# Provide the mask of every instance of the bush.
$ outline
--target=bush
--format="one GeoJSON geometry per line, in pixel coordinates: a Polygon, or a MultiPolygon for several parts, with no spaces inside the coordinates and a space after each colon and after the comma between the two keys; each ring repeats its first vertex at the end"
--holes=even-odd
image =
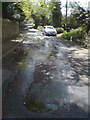
{"type": "Polygon", "coordinates": [[[38,30],[42,30],[43,28],[43,26],[38,26],[37,28],[38,30]]]}
{"type": "Polygon", "coordinates": [[[65,32],[64,31],[64,29],[60,27],[57,27],[56,29],[58,34],[61,33],[65,32]]]}
{"type": "Polygon", "coordinates": [[[85,30],[82,30],[84,29],[80,27],[76,29],[71,29],[70,32],[63,31],[65,32],[60,36],[63,38],[77,42],[81,42],[80,43],[85,39],[86,35],[85,30]]]}

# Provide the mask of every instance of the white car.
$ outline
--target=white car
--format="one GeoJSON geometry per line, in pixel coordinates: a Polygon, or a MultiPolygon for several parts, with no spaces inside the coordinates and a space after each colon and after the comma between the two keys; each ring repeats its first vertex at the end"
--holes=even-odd
{"type": "Polygon", "coordinates": [[[43,30],[43,34],[46,35],[55,35],[56,37],[57,33],[56,29],[52,26],[44,26],[43,30]]]}

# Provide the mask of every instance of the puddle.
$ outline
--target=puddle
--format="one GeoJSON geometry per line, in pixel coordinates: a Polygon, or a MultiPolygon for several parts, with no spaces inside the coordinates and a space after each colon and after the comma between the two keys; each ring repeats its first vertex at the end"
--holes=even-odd
{"type": "Polygon", "coordinates": [[[28,100],[23,103],[24,106],[30,111],[36,113],[44,113],[56,110],[58,109],[58,105],[54,104],[44,104],[43,102],[39,102],[35,100],[35,97],[30,97],[32,98],[28,100]]]}
{"type": "Polygon", "coordinates": [[[56,104],[46,104],[46,105],[49,109],[53,110],[53,111],[58,109],[60,107],[56,104]]]}
{"type": "Polygon", "coordinates": [[[30,57],[30,60],[32,56],[32,52],[28,50],[29,49],[28,46],[26,50],[25,48],[24,50],[24,46],[20,47],[19,47],[15,50],[13,52],[11,56],[12,59],[15,65],[16,62],[16,68],[21,70],[27,68],[29,64],[28,58],[29,59],[30,57]]]}
{"type": "MultiPolygon", "coordinates": [[[[48,84],[53,77],[52,78],[51,73],[55,68],[54,64],[52,62],[50,63],[51,62],[42,63],[40,62],[36,64],[36,68],[34,74],[34,82],[30,88],[29,94],[28,94],[26,99],[24,103],[22,104],[30,111],[36,113],[44,113],[52,111],[57,110],[59,106],[57,104],[51,103],[46,102],[46,103],[40,100],[38,100],[37,95],[35,95],[33,90],[36,90],[37,91],[43,87],[43,85],[48,84]],[[38,84],[36,85],[34,86],[35,83],[38,84]],[[39,83],[40,86],[38,86],[39,83]],[[35,88],[34,88],[35,86],[37,87],[35,88]]],[[[35,93],[37,94],[36,91],[35,93]]]]}

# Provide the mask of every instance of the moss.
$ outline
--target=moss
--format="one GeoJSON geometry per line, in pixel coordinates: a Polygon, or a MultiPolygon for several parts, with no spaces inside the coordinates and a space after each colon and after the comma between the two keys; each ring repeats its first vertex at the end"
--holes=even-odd
{"type": "Polygon", "coordinates": [[[51,109],[46,107],[46,105],[45,104],[41,102],[38,102],[34,99],[36,98],[32,98],[27,101],[23,103],[26,103],[24,104],[27,108],[28,109],[32,112],[38,113],[42,113],[46,112],[51,111],[51,109]]]}
{"type": "Polygon", "coordinates": [[[20,69],[25,69],[27,67],[28,63],[27,61],[21,61],[23,62],[18,62],[18,64],[17,68],[20,69]]]}

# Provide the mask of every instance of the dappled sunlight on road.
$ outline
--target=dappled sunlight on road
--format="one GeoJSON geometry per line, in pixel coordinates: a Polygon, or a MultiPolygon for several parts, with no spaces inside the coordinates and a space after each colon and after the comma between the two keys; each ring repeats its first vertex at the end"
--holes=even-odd
{"type": "Polygon", "coordinates": [[[12,81],[9,87],[9,82],[8,84],[5,91],[3,91],[4,106],[3,111],[3,115],[6,116],[14,114],[19,116],[22,117],[22,113],[24,113],[24,116],[31,117],[35,117],[33,116],[39,117],[56,118],[65,117],[63,118],[74,117],[86,117],[88,116],[88,112],[87,108],[88,104],[87,97],[88,99],[88,86],[83,79],[84,77],[86,80],[87,74],[87,70],[86,73],[86,77],[84,73],[83,74],[83,78],[80,72],[79,74],[79,70],[82,71],[82,67],[76,69],[77,66],[80,65],[81,61],[76,62],[76,58],[78,58],[78,56],[76,57],[74,56],[78,53],[78,49],[73,49],[73,47],[67,47],[64,43],[63,45],[62,40],[61,40],[56,37],[50,36],[45,36],[39,31],[34,29],[30,29],[25,40],[23,41],[22,45],[18,48],[8,57],[6,61],[3,62],[3,67],[9,70],[9,69],[13,70],[13,76],[9,78],[6,78],[12,80],[12,81]],[[17,106],[14,104],[17,104],[15,100],[12,100],[18,96],[17,98],[21,103],[18,104],[19,111],[17,113],[17,106]],[[11,109],[12,109],[12,103],[15,107],[13,112],[11,109]],[[8,101],[12,101],[11,102],[7,104],[8,101]],[[13,57],[13,59],[9,59],[13,57]],[[7,61],[10,60],[9,62],[7,61]],[[73,65],[75,64],[76,66],[73,65]]]}

